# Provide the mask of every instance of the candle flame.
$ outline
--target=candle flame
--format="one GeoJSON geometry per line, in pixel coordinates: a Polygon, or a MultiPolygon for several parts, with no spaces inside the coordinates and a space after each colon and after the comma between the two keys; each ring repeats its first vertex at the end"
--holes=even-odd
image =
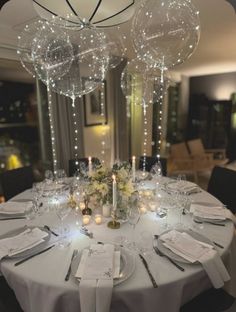
{"type": "Polygon", "coordinates": [[[116,181],[116,177],[113,173],[112,178],[115,183],[116,181]]]}
{"type": "Polygon", "coordinates": [[[92,158],[90,155],[88,158],[89,162],[91,162],[92,158]]]}

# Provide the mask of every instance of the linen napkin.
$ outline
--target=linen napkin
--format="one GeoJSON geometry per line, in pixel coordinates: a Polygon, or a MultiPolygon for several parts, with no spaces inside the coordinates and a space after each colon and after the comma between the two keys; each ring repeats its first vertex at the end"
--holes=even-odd
{"type": "Polygon", "coordinates": [[[201,263],[204,269],[208,275],[210,280],[215,288],[219,288],[223,287],[224,283],[230,279],[230,277],[220,257],[214,247],[206,243],[197,240],[187,233],[183,232],[183,233],[173,230],[163,235],[159,238],[163,241],[163,245],[169,249],[176,254],[180,256],[185,259],[191,263],[197,262],[197,261],[201,263]]]}
{"type": "Polygon", "coordinates": [[[32,206],[32,202],[31,201],[25,202],[9,202],[11,201],[4,203],[0,204],[0,214],[8,215],[15,214],[23,214],[32,206]]]}
{"type": "Polygon", "coordinates": [[[118,260],[117,254],[114,251],[114,245],[108,244],[103,245],[97,244],[90,245],[90,249],[85,249],[82,254],[81,260],[77,271],[75,276],[81,279],[79,288],[81,312],[109,312],[112,294],[114,272],[117,274],[117,270],[115,270],[114,260],[118,260]]]}
{"type": "Polygon", "coordinates": [[[12,237],[0,239],[0,261],[3,257],[8,256],[13,256],[21,252],[25,251],[34,247],[43,242],[44,242],[43,238],[47,237],[48,233],[37,228],[30,229],[28,228],[19,234],[12,237]]]}
{"type": "Polygon", "coordinates": [[[167,187],[170,191],[180,191],[189,195],[193,193],[199,192],[200,189],[199,188],[196,184],[188,181],[177,181],[168,184],[167,187]]]}
{"type": "Polygon", "coordinates": [[[214,206],[210,206],[198,204],[196,203],[192,203],[190,207],[190,212],[194,214],[193,215],[199,218],[205,219],[218,220],[222,220],[231,219],[236,225],[236,218],[232,213],[231,211],[219,205],[214,206]]]}

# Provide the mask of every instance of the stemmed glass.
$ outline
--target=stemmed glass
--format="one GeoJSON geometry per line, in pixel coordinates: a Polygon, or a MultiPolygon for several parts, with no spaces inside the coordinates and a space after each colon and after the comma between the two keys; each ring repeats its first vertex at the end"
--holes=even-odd
{"type": "Polygon", "coordinates": [[[33,183],[32,189],[33,195],[33,204],[35,212],[38,215],[42,215],[42,211],[41,207],[43,206],[42,199],[44,188],[44,183],[42,182],[36,182],[38,183],[33,183]]]}
{"type": "Polygon", "coordinates": [[[131,246],[130,244],[131,249],[135,250],[137,249],[136,246],[134,234],[135,232],[136,226],[140,220],[141,216],[141,213],[138,205],[133,205],[129,207],[128,208],[128,223],[132,228],[132,233],[131,246]]]}
{"type": "Polygon", "coordinates": [[[56,207],[56,213],[61,223],[60,227],[61,239],[58,243],[59,247],[63,248],[68,246],[70,245],[70,241],[69,241],[67,236],[69,231],[68,227],[65,226],[64,221],[71,211],[71,209],[68,205],[64,203],[60,203],[58,199],[58,201],[56,207]]]}

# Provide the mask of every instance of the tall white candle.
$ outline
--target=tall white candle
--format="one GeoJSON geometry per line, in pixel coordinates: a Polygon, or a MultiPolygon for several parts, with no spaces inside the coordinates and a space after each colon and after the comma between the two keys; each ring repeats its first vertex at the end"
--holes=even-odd
{"type": "Polygon", "coordinates": [[[92,173],[92,159],[89,155],[88,160],[88,169],[89,177],[92,173]]]}
{"type": "Polygon", "coordinates": [[[136,158],[134,155],[132,158],[132,175],[133,183],[135,180],[136,166],[136,158]]]}
{"type": "Polygon", "coordinates": [[[117,189],[116,176],[114,175],[112,175],[113,182],[112,187],[113,204],[113,207],[114,211],[116,209],[117,195],[117,189]]]}

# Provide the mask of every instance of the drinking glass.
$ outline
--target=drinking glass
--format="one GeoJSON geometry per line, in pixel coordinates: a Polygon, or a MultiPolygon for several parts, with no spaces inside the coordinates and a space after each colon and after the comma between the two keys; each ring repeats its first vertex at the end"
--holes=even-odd
{"type": "Polygon", "coordinates": [[[56,208],[56,213],[61,223],[60,226],[60,230],[61,238],[59,242],[58,241],[58,246],[62,248],[66,247],[70,245],[70,241],[68,238],[69,229],[68,228],[64,223],[65,218],[68,216],[71,211],[71,209],[68,205],[64,203],[62,204],[58,202],[56,208]]]}
{"type": "Polygon", "coordinates": [[[54,177],[53,172],[50,170],[46,170],[45,173],[45,182],[47,183],[51,183],[53,181],[54,177]]]}
{"type": "Polygon", "coordinates": [[[132,235],[131,241],[130,248],[136,251],[137,250],[135,241],[135,237],[134,237],[136,226],[140,220],[141,216],[140,210],[138,205],[133,205],[129,207],[128,208],[128,223],[132,228],[132,232],[131,237],[132,235]]]}
{"type": "Polygon", "coordinates": [[[35,182],[37,183],[33,183],[32,187],[33,197],[33,204],[34,210],[37,215],[42,215],[43,211],[43,205],[42,198],[44,190],[44,183],[42,182],[35,182]]]}
{"type": "Polygon", "coordinates": [[[66,174],[65,170],[63,169],[58,169],[55,173],[55,179],[58,183],[62,183],[64,182],[66,177],[67,177],[66,174]]]}

